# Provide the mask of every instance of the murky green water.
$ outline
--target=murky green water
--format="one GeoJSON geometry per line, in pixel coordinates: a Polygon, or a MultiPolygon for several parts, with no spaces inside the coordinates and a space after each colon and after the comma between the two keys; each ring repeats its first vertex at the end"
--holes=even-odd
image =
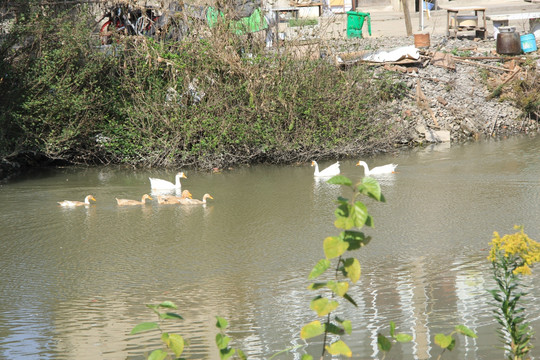
{"type": "MultiPolygon", "coordinates": [[[[160,346],[158,333],[145,333],[133,336],[128,333],[139,322],[156,320],[144,304],[172,300],[180,306],[178,312],[186,319],[171,329],[191,340],[185,357],[192,359],[218,359],[215,343],[215,314],[229,319],[228,336],[253,359],[265,359],[283,348],[299,346],[294,352],[276,358],[297,360],[305,351],[318,358],[322,339],[306,342],[299,339],[300,326],[317,318],[308,305],[314,294],[306,290],[308,272],[322,256],[322,239],[339,232],[333,227],[334,198],[349,194],[338,187],[314,180],[309,163],[296,166],[258,166],[212,174],[189,171],[181,184],[197,198],[208,192],[215,198],[205,206],[158,205],[155,199],[145,206],[117,207],[115,197],[137,199],[150,191],[148,176],[173,180],[176,171],[137,171],[115,168],[55,169],[0,184],[0,359],[141,359],[147,351],[160,346]],[[80,200],[90,193],[98,200],[88,208],[63,209],[56,202],[65,199],[80,200]]],[[[353,335],[344,337],[358,359],[377,358],[376,333],[388,333],[388,322],[395,321],[399,331],[414,334],[414,343],[394,347],[391,358],[410,359],[435,358],[440,354],[432,339],[437,332],[450,332],[456,324],[466,324],[481,336],[476,340],[459,339],[454,351],[445,354],[444,359],[489,359],[502,357],[486,289],[493,286],[486,257],[492,232],[511,233],[513,224],[522,224],[533,239],[540,240],[540,137],[418,149],[395,156],[382,156],[364,159],[372,166],[398,162],[398,174],[380,179],[387,204],[366,201],[375,221],[375,228],[365,230],[374,240],[356,255],[362,263],[362,278],[350,293],[359,306],[341,305],[342,316],[353,321],[353,335]]],[[[528,308],[535,329],[540,330],[540,276],[532,273],[528,308]]],[[[342,173],[356,181],[363,177],[362,169],[354,166],[358,158],[342,162],[342,173]]]]}

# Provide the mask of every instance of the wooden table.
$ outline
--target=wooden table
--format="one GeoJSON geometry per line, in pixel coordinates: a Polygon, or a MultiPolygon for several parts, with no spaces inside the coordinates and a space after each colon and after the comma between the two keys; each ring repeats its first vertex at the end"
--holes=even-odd
{"type": "Polygon", "coordinates": [[[460,31],[470,31],[474,30],[476,33],[476,37],[487,38],[487,30],[486,13],[485,15],[486,8],[484,7],[468,6],[470,7],[464,7],[446,8],[447,12],[447,36],[450,36],[451,31],[456,39],[457,37],[457,33],[460,31]],[[477,26],[460,26],[458,20],[458,15],[460,11],[463,16],[463,12],[474,12],[474,14],[477,18],[477,26]]]}

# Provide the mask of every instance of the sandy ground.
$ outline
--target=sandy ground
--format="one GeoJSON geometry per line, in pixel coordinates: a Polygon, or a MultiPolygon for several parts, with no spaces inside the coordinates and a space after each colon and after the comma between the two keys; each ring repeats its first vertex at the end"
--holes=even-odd
{"type": "MultiPolygon", "coordinates": [[[[540,12],[540,3],[525,2],[524,0],[439,0],[439,4],[440,10],[434,10],[429,12],[429,18],[425,13],[423,32],[429,32],[432,36],[439,35],[445,35],[447,26],[447,13],[446,8],[450,8],[476,6],[486,8],[486,15],[519,13],[524,12],[540,12]]],[[[366,12],[370,13],[371,19],[372,37],[397,37],[406,36],[406,30],[404,16],[403,12],[394,11],[389,7],[380,7],[372,6],[365,9],[357,9],[357,11],[366,12]]],[[[321,27],[328,27],[328,31],[332,37],[346,37],[347,18],[347,14],[334,14],[334,16],[321,18],[321,27]]],[[[413,33],[421,33],[419,13],[415,12],[411,12],[412,27],[413,33]]],[[[516,26],[517,30],[521,32],[527,32],[529,29],[529,21],[510,21],[509,25],[516,26]]],[[[493,26],[492,21],[487,21],[488,36],[493,36],[493,26]]],[[[473,15],[473,11],[460,13],[460,15],[473,15]]],[[[367,26],[365,23],[363,31],[367,37],[367,26]]],[[[466,32],[458,34],[468,34],[466,32]]]]}

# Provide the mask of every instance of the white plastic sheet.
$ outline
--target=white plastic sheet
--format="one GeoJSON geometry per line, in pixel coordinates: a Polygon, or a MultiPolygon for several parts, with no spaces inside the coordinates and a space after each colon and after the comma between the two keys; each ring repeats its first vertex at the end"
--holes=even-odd
{"type": "Polygon", "coordinates": [[[419,49],[412,45],[410,46],[402,47],[389,51],[378,51],[374,53],[367,54],[362,57],[362,60],[366,61],[379,62],[394,62],[405,59],[409,59],[418,60],[420,57],[419,49]]]}

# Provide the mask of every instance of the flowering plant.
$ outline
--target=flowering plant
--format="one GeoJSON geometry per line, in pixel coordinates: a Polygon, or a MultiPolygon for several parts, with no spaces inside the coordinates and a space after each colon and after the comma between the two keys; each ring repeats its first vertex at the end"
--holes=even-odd
{"type": "Polygon", "coordinates": [[[490,291],[496,303],[495,318],[502,327],[499,332],[509,359],[521,360],[529,353],[532,347],[530,343],[533,332],[528,322],[525,321],[525,308],[519,305],[523,297],[528,294],[520,290],[520,276],[531,274],[531,266],[535,263],[540,261],[540,244],[526,236],[522,227],[514,227],[518,231],[514,234],[506,235],[501,238],[496,231],[490,244],[491,248],[488,258],[491,261],[495,280],[499,288],[490,291]]]}

